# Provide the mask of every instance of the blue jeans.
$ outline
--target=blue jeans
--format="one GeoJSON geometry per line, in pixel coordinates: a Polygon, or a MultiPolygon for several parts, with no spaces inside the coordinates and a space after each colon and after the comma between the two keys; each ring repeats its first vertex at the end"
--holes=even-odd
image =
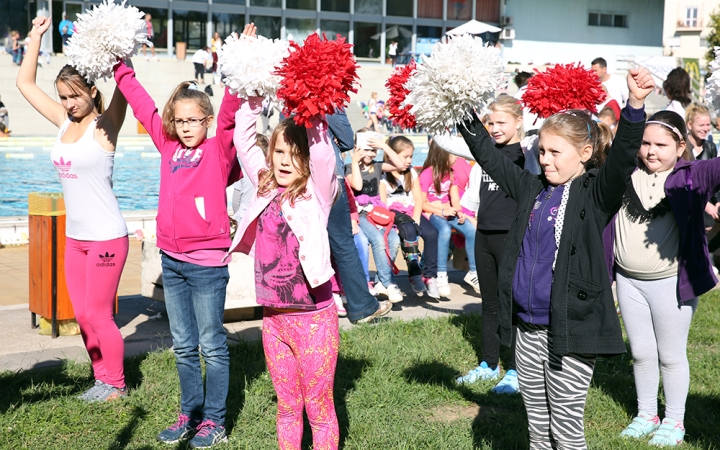
{"type": "Polygon", "coordinates": [[[437,272],[447,272],[447,263],[451,233],[451,229],[455,229],[463,234],[465,238],[465,247],[469,264],[469,269],[472,273],[476,271],[475,255],[474,251],[475,245],[475,227],[467,220],[462,224],[458,224],[458,218],[447,219],[432,213],[430,219],[430,223],[438,230],[438,255],[437,272]]]}
{"type": "Polygon", "coordinates": [[[217,267],[207,267],[179,261],[162,253],[162,274],[166,307],[173,341],[181,391],[181,412],[196,420],[210,420],[220,425],[224,425],[229,382],[229,354],[223,320],[226,291],[229,275],[227,266],[217,267]],[[204,394],[201,366],[199,356],[201,352],[206,366],[206,391],[204,394]]]}
{"type": "MultiPolygon", "coordinates": [[[[369,242],[371,247],[376,268],[377,276],[379,280],[385,287],[395,283],[392,271],[386,251],[386,247],[384,231],[378,230],[377,227],[369,222],[365,214],[360,214],[359,226],[369,242]]],[[[388,242],[390,249],[390,258],[394,261],[399,250],[400,244],[400,239],[398,235],[397,230],[393,229],[388,236],[388,242]]]]}
{"type": "Polygon", "coordinates": [[[379,309],[379,301],[369,293],[367,282],[358,269],[362,264],[355,247],[353,238],[349,207],[344,182],[340,181],[338,185],[339,191],[338,197],[332,207],[330,213],[327,228],[331,250],[348,302],[347,309],[349,321],[354,322],[372,314],[379,309]]]}
{"type": "Polygon", "coordinates": [[[369,275],[369,242],[364,234],[361,229],[357,234],[353,235],[354,242],[364,271],[367,282],[371,281],[370,280],[369,275]]]}

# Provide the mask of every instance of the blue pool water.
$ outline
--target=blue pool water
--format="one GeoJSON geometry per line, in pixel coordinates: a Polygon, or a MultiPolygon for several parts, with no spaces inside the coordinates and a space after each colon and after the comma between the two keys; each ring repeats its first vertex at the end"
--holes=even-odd
{"type": "MultiPolygon", "coordinates": [[[[27,204],[28,194],[32,192],[62,192],[57,173],[50,159],[50,152],[54,139],[30,139],[14,138],[0,143],[0,216],[27,216],[27,204]]],[[[125,140],[121,138],[117,148],[114,173],[114,191],[117,197],[122,211],[151,210],[157,209],[160,157],[149,138],[129,138],[125,140]]],[[[427,153],[427,138],[423,136],[412,136],[416,149],[413,159],[413,165],[422,165],[427,153]]]]}

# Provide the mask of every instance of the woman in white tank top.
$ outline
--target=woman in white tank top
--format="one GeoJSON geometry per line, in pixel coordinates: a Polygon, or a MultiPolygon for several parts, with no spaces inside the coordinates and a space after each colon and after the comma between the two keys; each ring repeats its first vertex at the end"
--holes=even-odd
{"type": "Polygon", "coordinates": [[[16,83],[22,94],[37,111],[60,129],[51,157],[63,187],[66,209],[66,244],[65,257],[66,281],[74,312],[93,366],[95,382],[80,398],[87,401],[107,401],[127,396],[123,369],[124,345],[122,336],[113,318],[114,303],[120,277],[127,257],[129,244],[126,225],[112,190],[112,175],[117,137],[125,117],[127,102],[117,89],[110,104],[104,114],[102,96],[93,83],[89,83],[69,64],[61,70],[54,82],[61,102],[54,101],[36,85],[37,62],[42,35],[51,27],[51,21],[43,16],[34,19],[25,59],[19,71],[16,83]]]}

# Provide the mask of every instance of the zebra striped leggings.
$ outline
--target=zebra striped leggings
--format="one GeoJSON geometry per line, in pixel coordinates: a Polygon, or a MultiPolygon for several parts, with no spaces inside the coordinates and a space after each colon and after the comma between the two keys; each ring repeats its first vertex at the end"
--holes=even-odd
{"type": "Polygon", "coordinates": [[[519,320],[516,348],[516,360],[520,390],[527,411],[530,442],[530,449],[587,449],[584,433],[584,411],[587,395],[595,364],[595,355],[575,354],[560,357],[551,353],[552,337],[547,326],[528,325],[519,320]]]}

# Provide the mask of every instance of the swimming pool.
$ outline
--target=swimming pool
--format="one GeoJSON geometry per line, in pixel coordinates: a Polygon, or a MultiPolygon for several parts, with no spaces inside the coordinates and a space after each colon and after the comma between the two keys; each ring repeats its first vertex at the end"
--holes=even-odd
{"type": "MultiPolygon", "coordinates": [[[[50,160],[50,154],[55,138],[12,138],[0,140],[0,216],[27,216],[27,204],[28,194],[32,192],[61,192],[62,190],[57,173],[50,160]]],[[[158,201],[160,156],[149,137],[136,137],[120,138],[118,143],[113,177],[115,193],[122,211],[156,210],[158,201]]],[[[411,136],[416,149],[413,159],[413,165],[422,165],[427,155],[427,136],[411,136]]]]}

